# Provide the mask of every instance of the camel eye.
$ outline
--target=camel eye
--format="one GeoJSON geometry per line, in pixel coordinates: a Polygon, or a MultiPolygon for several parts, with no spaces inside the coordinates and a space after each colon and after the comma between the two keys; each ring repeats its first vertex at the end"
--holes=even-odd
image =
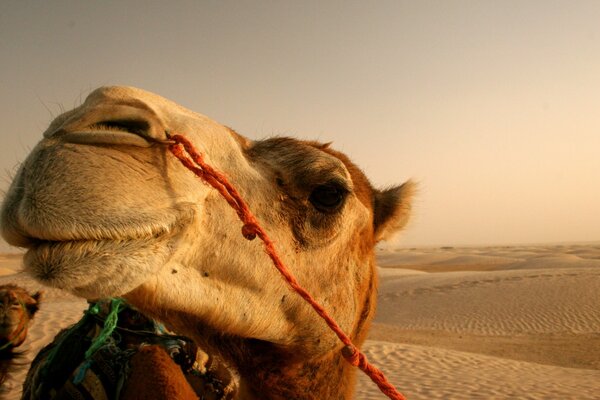
{"type": "Polygon", "coordinates": [[[314,207],[319,211],[325,213],[331,213],[337,211],[343,204],[348,192],[345,188],[337,184],[318,185],[310,195],[309,200],[314,207]]]}

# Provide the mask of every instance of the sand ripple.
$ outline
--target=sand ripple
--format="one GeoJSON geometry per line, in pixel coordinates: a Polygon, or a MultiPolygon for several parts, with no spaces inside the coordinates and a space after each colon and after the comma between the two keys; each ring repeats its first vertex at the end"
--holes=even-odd
{"type": "MultiPolygon", "coordinates": [[[[524,399],[537,400],[558,399],[597,400],[600,387],[600,371],[549,366],[436,348],[372,341],[368,341],[365,347],[367,357],[377,365],[409,400],[421,400],[450,399],[454,400],[487,399],[524,399]]],[[[361,373],[357,385],[356,399],[365,400],[387,399],[368,378],[361,373]]]]}
{"type": "Polygon", "coordinates": [[[382,280],[377,321],[398,326],[404,329],[437,330],[493,335],[503,335],[527,333],[568,333],[579,334],[600,332],[600,314],[597,307],[600,302],[600,269],[595,268],[579,269],[563,269],[443,273],[405,276],[401,279],[382,280]]]}

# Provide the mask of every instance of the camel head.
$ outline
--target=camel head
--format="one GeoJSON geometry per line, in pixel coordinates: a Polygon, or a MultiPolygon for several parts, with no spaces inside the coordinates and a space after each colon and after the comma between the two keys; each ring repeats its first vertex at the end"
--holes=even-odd
{"type": "MultiPolygon", "coordinates": [[[[324,144],[279,137],[258,141],[249,140],[228,128],[157,95],[130,87],[103,87],[91,93],[82,105],[56,118],[21,167],[6,196],[1,211],[1,233],[10,244],[28,248],[24,261],[26,270],[44,285],[60,288],[89,299],[121,296],[148,315],[164,321],[170,328],[191,337],[240,371],[241,378],[256,375],[254,366],[284,359],[290,364],[320,359],[341,347],[336,338],[303,300],[289,290],[258,241],[245,240],[236,214],[214,189],[203,183],[170,154],[164,143],[168,133],[185,135],[203,155],[207,163],[228,177],[274,242],[284,262],[302,284],[359,343],[374,311],[376,284],[373,249],[376,243],[402,228],[408,219],[413,183],[376,191],[360,171],[347,157],[324,144]]],[[[272,371],[261,376],[262,383],[277,380],[272,371]]],[[[256,391],[256,384],[248,383],[248,392],[256,391]]]]}
{"type": "Polygon", "coordinates": [[[26,339],[29,323],[33,318],[34,314],[38,311],[42,293],[38,292],[30,294],[24,289],[18,286],[11,284],[0,285],[0,353],[4,351],[9,351],[16,347],[20,346],[26,339]]]}

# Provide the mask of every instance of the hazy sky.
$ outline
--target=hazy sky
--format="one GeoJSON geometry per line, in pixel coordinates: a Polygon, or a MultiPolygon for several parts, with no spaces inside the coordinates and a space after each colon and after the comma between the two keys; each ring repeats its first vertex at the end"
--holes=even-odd
{"type": "Polygon", "coordinates": [[[91,89],[106,84],[127,84],[151,90],[232,127],[252,139],[276,134],[331,141],[360,165],[376,185],[391,185],[412,177],[421,183],[413,221],[398,242],[407,246],[600,240],[600,1],[592,1],[290,1],[255,1],[87,2],[0,1],[0,155],[3,180],[27,154],[54,115],[79,104],[91,89]]]}

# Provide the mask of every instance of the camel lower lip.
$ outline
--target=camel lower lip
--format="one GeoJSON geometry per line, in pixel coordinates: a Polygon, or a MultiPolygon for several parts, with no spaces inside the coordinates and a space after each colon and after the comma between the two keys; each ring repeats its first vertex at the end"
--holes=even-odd
{"type": "Polygon", "coordinates": [[[119,296],[137,287],[164,265],[173,252],[172,234],[165,234],[158,237],[139,239],[58,241],[38,241],[25,253],[24,262],[26,271],[44,285],[69,291],[81,297],[92,298],[119,296]]]}
{"type": "Polygon", "coordinates": [[[21,241],[18,246],[34,250],[47,246],[92,247],[99,243],[122,243],[146,241],[158,241],[175,236],[191,223],[195,214],[194,206],[189,203],[182,202],[170,208],[156,213],[134,214],[128,217],[128,222],[118,229],[111,229],[110,224],[112,220],[124,219],[123,215],[108,216],[101,222],[92,227],[87,223],[74,223],[70,221],[61,227],[55,227],[51,218],[43,214],[40,219],[52,228],[39,229],[26,229],[15,224],[15,230],[21,241]]]}
{"type": "Polygon", "coordinates": [[[68,240],[60,241],[33,239],[30,247],[27,253],[41,251],[73,251],[94,252],[100,252],[103,247],[112,244],[123,244],[141,242],[155,240],[159,240],[169,234],[165,233],[151,238],[146,238],[142,239],[138,238],[110,239],[97,240],[93,239],[68,240]]]}
{"type": "Polygon", "coordinates": [[[27,252],[26,257],[35,253],[78,253],[79,256],[83,257],[91,255],[107,255],[112,254],[113,248],[123,249],[124,248],[132,248],[146,244],[163,241],[170,236],[170,232],[166,232],[155,236],[147,238],[133,238],[111,239],[98,240],[90,239],[55,241],[34,239],[31,246],[27,252]]]}

